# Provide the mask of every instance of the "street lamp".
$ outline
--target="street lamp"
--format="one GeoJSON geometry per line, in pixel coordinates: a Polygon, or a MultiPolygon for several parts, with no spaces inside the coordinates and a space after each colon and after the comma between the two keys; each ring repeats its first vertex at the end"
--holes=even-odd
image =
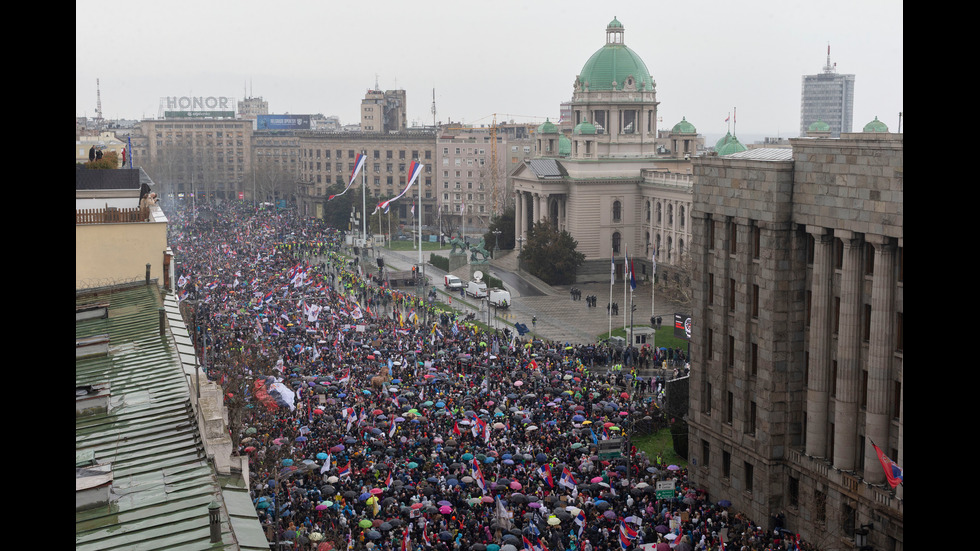
{"type": "Polygon", "coordinates": [[[499,250],[499,235],[503,232],[500,230],[493,230],[492,233],[493,233],[495,237],[494,258],[499,250]]]}

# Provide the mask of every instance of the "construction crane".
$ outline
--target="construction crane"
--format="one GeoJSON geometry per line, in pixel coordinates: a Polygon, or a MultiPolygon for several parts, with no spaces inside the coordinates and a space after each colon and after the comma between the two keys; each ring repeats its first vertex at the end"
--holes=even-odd
{"type": "MultiPolygon", "coordinates": [[[[497,142],[497,112],[492,115],[492,121],[489,128],[490,132],[490,142],[492,146],[490,149],[490,161],[491,179],[490,183],[491,189],[491,217],[498,216],[501,212],[498,201],[498,169],[497,142]]],[[[517,117],[526,119],[541,120],[546,120],[546,117],[542,117],[508,114],[500,114],[504,117],[517,117]]]]}
{"type": "Polygon", "coordinates": [[[98,135],[100,136],[104,128],[104,120],[102,110],[101,100],[100,85],[100,79],[97,78],[97,95],[96,124],[96,130],[98,135]]]}

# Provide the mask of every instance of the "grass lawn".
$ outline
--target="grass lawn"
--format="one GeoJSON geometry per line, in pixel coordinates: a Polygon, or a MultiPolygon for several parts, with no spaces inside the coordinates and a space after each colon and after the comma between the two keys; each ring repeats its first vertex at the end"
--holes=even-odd
{"type": "MultiPolygon", "coordinates": [[[[688,341],[675,337],[673,333],[673,326],[664,324],[656,333],[655,341],[657,347],[680,348],[685,351],[688,349],[688,341]]],[[[628,328],[619,327],[613,330],[611,335],[621,337],[628,340],[628,328]]],[[[610,333],[604,333],[596,337],[600,341],[606,339],[610,336],[610,333]]],[[[635,324],[633,329],[641,327],[649,328],[649,325],[645,325],[635,324]]]]}
{"type": "MultiPolygon", "coordinates": [[[[404,241],[395,240],[390,242],[389,246],[384,248],[393,251],[417,251],[417,243],[410,240],[404,241]]],[[[451,246],[446,246],[440,247],[440,243],[434,242],[423,241],[422,246],[422,251],[434,251],[436,252],[442,250],[447,251],[451,251],[451,246]]],[[[425,258],[426,262],[429,258],[425,258]]]]}
{"type": "Polygon", "coordinates": [[[666,464],[675,464],[683,468],[687,468],[687,461],[680,457],[674,452],[672,439],[669,428],[653,434],[634,437],[634,444],[638,450],[644,451],[653,462],[659,456],[666,464]]]}

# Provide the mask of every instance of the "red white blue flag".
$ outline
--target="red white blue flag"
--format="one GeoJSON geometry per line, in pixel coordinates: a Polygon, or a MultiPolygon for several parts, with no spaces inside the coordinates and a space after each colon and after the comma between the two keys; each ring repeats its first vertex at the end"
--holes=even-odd
{"type": "Polygon", "coordinates": [[[894,488],[903,483],[903,469],[887,456],[882,451],[879,447],[872,442],[879,460],[884,470],[887,479],[890,485],[894,488]]]}
{"type": "Polygon", "coordinates": [[[365,163],[366,157],[365,155],[358,153],[355,158],[354,165],[348,184],[344,190],[341,193],[328,196],[328,202],[334,198],[345,194],[351,187],[356,180],[357,175],[362,169],[365,163]]]}

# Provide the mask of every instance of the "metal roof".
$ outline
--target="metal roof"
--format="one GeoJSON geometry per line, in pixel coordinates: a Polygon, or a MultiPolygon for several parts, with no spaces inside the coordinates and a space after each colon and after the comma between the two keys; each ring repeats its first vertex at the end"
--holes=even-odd
{"type": "Polygon", "coordinates": [[[725,156],[724,158],[733,159],[759,160],[764,161],[789,161],[793,160],[793,150],[790,148],[755,148],[725,156]]]}
{"type": "Polygon", "coordinates": [[[159,330],[161,309],[176,311],[176,300],[162,300],[156,284],[76,297],[76,305],[97,302],[109,302],[108,317],[76,322],[76,340],[109,334],[109,354],[76,360],[76,387],[108,383],[111,394],[108,412],[76,417],[76,457],[93,457],[95,462],[111,467],[112,483],[109,504],[76,511],[76,551],[119,549],[269,549],[252,508],[243,506],[249,499],[244,489],[224,488],[205,451],[191,403],[177,342],[167,332],[162,337],[159,330]],[[221,507],[221,543],[210,544],[208,506],[215,500],[221,507]]]}
{"type": "Polygon", "coordinates": [[[528,162],[528,166],[531,170],[538,178],[547,179],[556,179],[566,177],[567,173],[562,165],[554,159],[533,159],[528,162]]]}

